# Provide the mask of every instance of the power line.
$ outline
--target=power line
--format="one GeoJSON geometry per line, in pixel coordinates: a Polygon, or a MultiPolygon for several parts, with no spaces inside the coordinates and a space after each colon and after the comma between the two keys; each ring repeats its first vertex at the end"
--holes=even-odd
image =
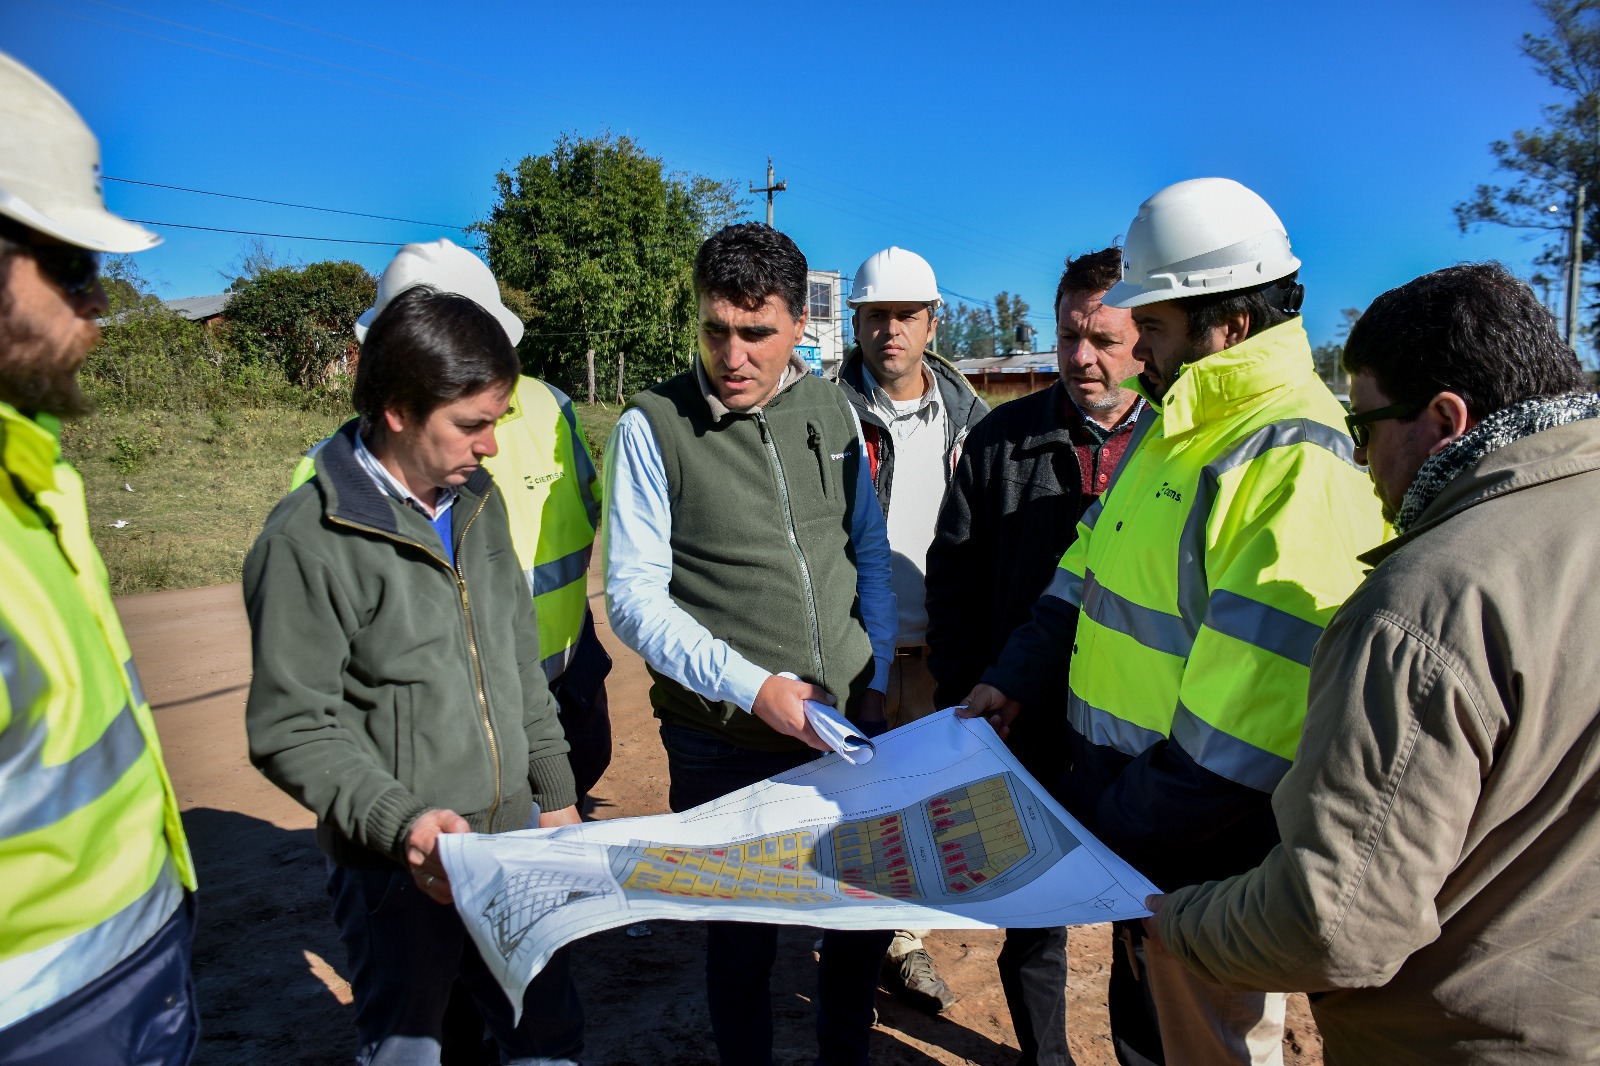
{"type": "MultiPolygon", "coordinates": [[[[426,103],[467,114],[478,112],[441,102],[442,97],[479,107],[491,107],[527,120],[540,118],[532,113],[495,100],[486,101],[432,86],[276,47],[135,10],[102,0],[90,0],[96,7],[297,60],[423,92],[436,98],[426,103]]],[[[314,73],[208,47],[65,11],[38,0],[24,0],[37,7],[111,29],[157,40],[162,42],[346,87],[371,92],[411,103],[423,102],[369,85],[358,85],[314,73]]],[[[270,15],[224,0],[208,0],[217,6],[457,74],[470,76],[492,84],[507,85],[511,83],[476,72],[270,15]]],[[[1043,255],[1044,253],[943,216],[927,215],[923,221],[931,220],[1026,253],[1043,255]]],[[[801,166],[829,183],[889,202],[889,198],[847,183],[816,170],[801,166]]],[[[518,84],[518,91],[529,92],[561,104],[599,111],[591,106],[518,84]]],[[[887,213],[881,208],[872,208],[879,219],[887,213]]],[[[704,139],[699,133],[678,129],[698,139],[704,139]]]]}
{"type": "Polygon", "coordinates": [[[186,224],[130,218],[129,221],[144,225],[263,237],[291,240],[300,240],[391,247],[401,247],[404,242],[392,241],[377,241],[285,234],[186,224]]]}
{"type": "MultiPolygon", "coordinates": [[[[984,300],[956,292],[940,285],[937,290],[962,301],[980,305],[992,311],[999,311],[992,301],[984,300]]],[[[1049,321],[1046,317],[1035,314],[1031,309],[1022,317],[1032,319],[1036,319],[1041,322],[1049,321]]]]}
{"type": "Polygon", "coordinates": [[[388,221],[465,231],[469,226],[432,222],[347,210],[285,202],[231,193],[190,188],[134,179],[103,175],[104,180],[195,194],[226,198],[283,207],[346,215],[388,221]]]}

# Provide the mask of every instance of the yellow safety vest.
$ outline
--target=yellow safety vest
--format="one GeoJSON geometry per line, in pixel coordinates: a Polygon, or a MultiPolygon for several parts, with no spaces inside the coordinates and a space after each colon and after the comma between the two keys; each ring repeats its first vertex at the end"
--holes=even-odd
{"type": "Polygon", "coordinates": [[[1090,741],[1134,756],[1168,736],[1200,765],[1235,782],[1270,792],[1291,764],[1306,712],[1311,653],[1328,620],[1364,577],[1357,557],[1389,536],[1366,472],[1353,464],[1353,446],[1343,427],[1343,410],[1316,375],[1304,329],[1296,318],[1186,367],[1138,432],[1109,491],[1086,513],[1047,593],[1081,607],[1069,673],[1069,713],[1073,726],[1090,741]]]}
{"type": "MultiPolygon", "coordinates": [[[[534,599],[543,667],[550,682],[560,676],[569,664],[587,616],[587,572],[601,511],[599,478],[569,397],[536,377],[520,377],[508,411],[496,428],[497,455],[484,463],[505,495],[514,545],[534,599]]],[[[310,479],[314,474],[314,448],[296,465],[291,490],[310,479]]]]}
{"type": "Polygon", "coordinates": [[[549,681],[558,678],[569,665],[587,614],[587,573],[601,512],[599,478],[569,397],[541,380],[524,376],[518,382],[508,411],[496,428],[497,455],[484,463],[504,493],[514,545],[534,598],[542,663],[549,681]]]}
{"type": "Polygon", "coordinates": [[[0,583],[0,939],[0,1028],[9,1026],[81,989],[138,949],[170,918],[196,880],[173,789],[162,761],[155,725],[111,599],[105,567],[91,539],[81,478],[60,456],[56,422],[38,423],[0,402],[0,583]]]}

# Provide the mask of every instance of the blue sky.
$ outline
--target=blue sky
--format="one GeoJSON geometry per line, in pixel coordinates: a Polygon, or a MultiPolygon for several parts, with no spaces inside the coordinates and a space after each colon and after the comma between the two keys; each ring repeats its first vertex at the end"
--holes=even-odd
{"type": "MultiPolygon", "coordinates": [[[[1050,304],[1063,256],[1103,246],[1124,233],[1141,200],[1169,182],[1204,175],[1230,176],[1258,190],[1281,215],[1304,266],[1307,324],[1315,343],[1334,337],[1340,312],[1420,273],[1460,261],[1498,257],[1525,275],[1537,247],[1502,229],[1459,234],[1450,207],[1494,175],[1486,143],[1537,122],[1552,93],[1518,52],[1521,33],[1543,27],[1529,2],[1183,3],[890,4],[356,3],[249,0],[0,0],[0,45],[58,86],[100,135],[106,175],[458,226],[488,214],[496,171],[549,148],[560,131],[628,133],[674,169],[761,183],[768,154],[791,190],[777,197],[776,219],[817,266],[851,272],[871,252],[894,243],[923,253],[948,289],[989,300],[1000,289],[1023,294],[1046,337],[1053,326],[1050,304]]],[[[324,214],[107,181],[109,204],[128,217],[192,225],[394,243],[456,235],[440,227],[324,214]]],[[[249,238],[159,226],[166,243],[138,259],[167,298],[215,291],[249,238]]],[[[273,239],[267,243],[288,259],[350,258],[380,271],[394,247],[273,239]]]]}

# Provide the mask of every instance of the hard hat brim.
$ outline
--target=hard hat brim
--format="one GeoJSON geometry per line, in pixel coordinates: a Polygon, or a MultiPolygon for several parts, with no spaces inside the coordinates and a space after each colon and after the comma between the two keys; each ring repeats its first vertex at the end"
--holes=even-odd
{"type": "MultiPolygon", "coordinates": [[[[525,324],[512,312],[502,304],[491,307],[485,305],[480,301],[474,300],[499,322],[513,347],[517,346],[525,335],[525,324]]],[[[364,344],[368,331],[380,312],[380,308],[375,305],[362,313],[353,325],[353,332],[357,342],[364,344]]],[[[416,285],[406,286],[410,288],[429,283],[420,281],[416,285]]],[[[390,301],[401,293],[395,293],[389,297],[390,301]]],[[[438,288],[430,284],[430,288],[438,288]]]]}
{"type": "Polygon", "coordinates": [[[139,225],[128,221],[100,208],[62,208],[49,215],[36,210],[19,198],[0,189],[0,214],[44,235],[74,246],[98,252],[115,253],[132,253],[146,250],[162,243],[161,237],[139,225]]]}
{"type": "Polygon", "coordinates": [[[1217,285],[1199,286],[1189,289],[1177,284],[1151,288],[1134,282],[1120,281],[1108,290],[1101,302],[1106,306],[1119,309],[1129,309],[1150,304],[1207,295],[1220,295],[1266,284],[1289,277],[1301,269],[1303,263],[1291,254],[1286,260],[1275,264],[1272,277],[1260,277],[1234,276],[1217,285]]]}

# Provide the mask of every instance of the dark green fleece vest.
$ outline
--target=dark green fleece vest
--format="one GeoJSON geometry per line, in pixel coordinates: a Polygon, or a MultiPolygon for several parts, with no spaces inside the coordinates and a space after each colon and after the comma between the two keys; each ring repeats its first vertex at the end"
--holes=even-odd
{"type": "MultiPolygon", "coordinates": [[[[635,396],[629,404],[644,412],[658,441],[669,486],[673,572],[669,590],[675,602],[711,632],[758,666],[775,673],[787,671],[829,690],[840,708],[850,708],[872,680],[873,659],[856,592],[857,569],[849,528],[861,457],[847,401],[836,385],[810,375],[780,392],[759,414],[727,415],[715,423],[692,370],[635,396]]],[[[711,732],[743,748],[766,751],[797,750],[804,746],[731,703],[711,701],[652,669],[651,702],[659,719],[711,732]]]]}

